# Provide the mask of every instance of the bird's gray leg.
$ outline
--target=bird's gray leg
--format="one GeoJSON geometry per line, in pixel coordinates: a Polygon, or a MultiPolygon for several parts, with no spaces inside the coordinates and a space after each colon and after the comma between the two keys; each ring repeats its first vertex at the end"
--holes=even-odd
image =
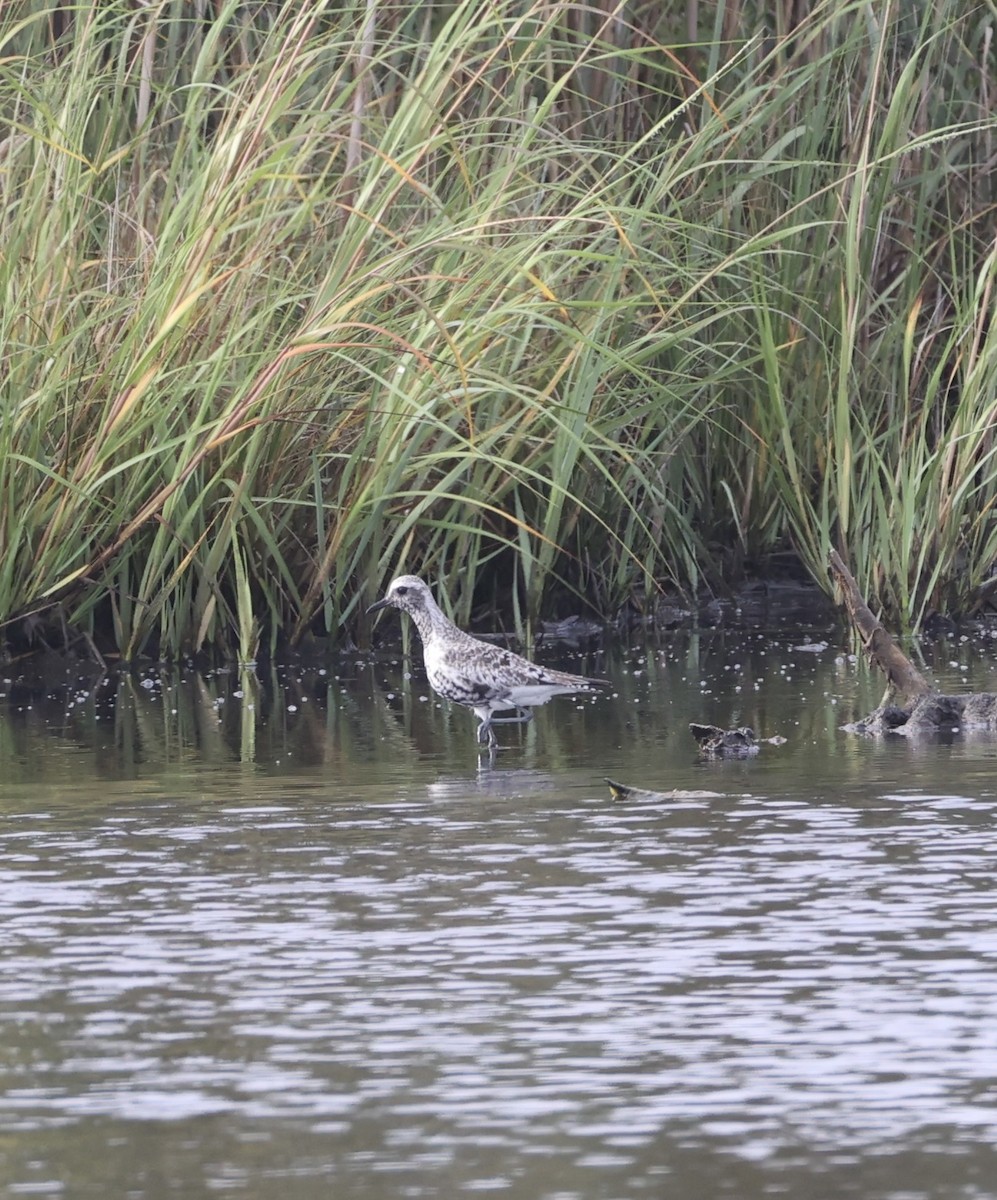
{"type": "Polygon", "coordinates": [[[492,727],[493,716],[489,713],[486,717],[480,720],[477,732],[477,739],[478,743],[487,743],[490,748],[494,748],[497,744],[497,738],[492,727]]]}
{"type": "Polygon", "coordinates": [[[521,723],[533,720],[533,712],[531,708],[517,707],[517,716],[500,718],[496,717],[491,718],[491,723],[521,723]]]}

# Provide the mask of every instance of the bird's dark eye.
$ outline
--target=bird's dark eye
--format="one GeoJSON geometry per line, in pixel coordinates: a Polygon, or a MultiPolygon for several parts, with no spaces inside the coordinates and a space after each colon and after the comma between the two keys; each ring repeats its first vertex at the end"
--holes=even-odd
{"type": "Polygon", "coordinates": [[[410,589],[406,586],[400,586],[395,589],[396,594],[401,596],[408,594],[410,589]]]}

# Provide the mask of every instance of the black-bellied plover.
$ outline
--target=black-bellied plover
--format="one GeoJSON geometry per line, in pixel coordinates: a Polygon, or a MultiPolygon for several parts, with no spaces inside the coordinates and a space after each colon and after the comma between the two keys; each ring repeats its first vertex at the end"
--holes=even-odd
{"type": "Polygon", "coordinates": [[[543,704],[558,694],[591,693],[608,686],[608,682],[545,668],[503,648],[474,638],[454,625],[439,608],[427,584],[417,576],[403,575],[393,580],[385,596],[366,610],[371,613],[390,606],[407,612],[414,621],[423,645],[426,674],[434,691],[444,698],[472,709],[479,720],[477,740],[493,749],[498,745],[492,724],[524,722],[532,718],[531,707],[543,704]],[[496,718],[495,713],[515,709],[517,716],[496,718]]]}

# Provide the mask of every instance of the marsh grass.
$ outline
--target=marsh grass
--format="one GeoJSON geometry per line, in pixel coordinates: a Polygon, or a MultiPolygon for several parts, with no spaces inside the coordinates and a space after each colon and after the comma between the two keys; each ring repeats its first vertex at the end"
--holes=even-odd
{"type": "Polygon", "coordinates": [[[10,630],[84,638],[126,658],[223,650],[247,661],[285,639],[355,628],[362,608],[393,574],[414,570],[447,584],[454,615],[464,621],[492,594],[527,632],[553,587],[606,614],[660,588],[717,588],[790,545],[822,583],[828,547],[843,548],[862,583],[903,623],[982,602],[997,551],[995,443],[993,48],[984,6],[820,3],[796,25],[779,5],[766,25],[754,6],[720,3],[688,29],[686,6],[243,4],[134,6],[123,1],[72,9],[45,3],[5,4],[0,22],[0,348],[0,616],[10,630]]]}

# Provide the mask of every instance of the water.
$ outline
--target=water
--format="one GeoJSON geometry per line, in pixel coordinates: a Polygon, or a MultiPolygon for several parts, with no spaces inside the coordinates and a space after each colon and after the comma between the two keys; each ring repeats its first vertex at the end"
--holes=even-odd
{"type": "MultiPolygon", "coordinates": [[[[997,891],[994,880],[997,742],[981,737],[915,746],[850,738],[837,727],[877,703],[880,683],[843,655],[840,634],[816,652],[790,632],[685,634],[599,662],[561,657],[568,669],[607,669],[618,688],[613,700],[554,701],[530,728],[501,727],[504,751],[478,769],[471,715],[438,706],[401,663],[358,659],[328,669],[288,667],[266,677],[147,674],[97,687],[62,680],[34,690],[9,680],[0,715],[0,1046],[0,1192],[13,1197],[421,1197],[479,1195],[524,1200],[795,1197],[972,1198],[997,1196],[997,891]],[[789,739],[747,763],[699,764],[686,726],[689,719],[742,724],[789,739]],[[604,775],[645,788],[712,789],[722,798],[612,802],[604,775]]],[[[995,688],[987,653],[948,645],[930,665],[944,687],[995,688]]]]}

